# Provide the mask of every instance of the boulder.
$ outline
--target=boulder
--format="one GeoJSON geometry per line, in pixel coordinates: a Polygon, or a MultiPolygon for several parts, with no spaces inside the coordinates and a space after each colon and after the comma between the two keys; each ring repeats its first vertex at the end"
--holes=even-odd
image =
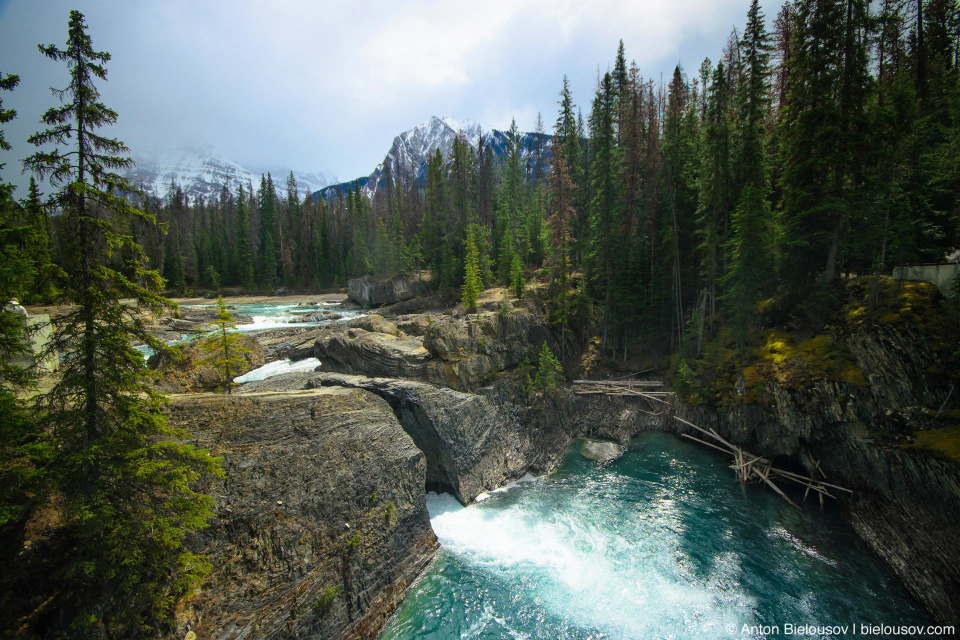
{"type": "Polygon", "coordinates": [[[624,453],[624,448],[617,444],[612,442],[588,439],[581,439],[580,454],[587,459],[599,462],[610,462],[620,457],[624,453]]]}
{"type": "Polygon", "coordinates": [[[398,335],[398,327],[393,323],[383,318],[383,316],[376,314],[369,315],[354,319],[347,323],[347,327],[354,328],[359,328],[369,332],[376,332],[393,335],[398,335]]]}
{"type": "Polygon", "coordinates": [[[371,276],[365,276],[361,278],[349,280],[348,285],[349,290],[348,297],[362,307],[373,308],[406,300],[413,298],[419,294],[419,285],[417,281],[404,278],[375,278],[371,276]]]}
{"type": "Polygon", "coordinates": [[[332,321],[338,320],[343,318],[342,314],[329,311],[320,311],[316,312],[305,314],[292,318],[289,322],[290,324],[332,321]]]}

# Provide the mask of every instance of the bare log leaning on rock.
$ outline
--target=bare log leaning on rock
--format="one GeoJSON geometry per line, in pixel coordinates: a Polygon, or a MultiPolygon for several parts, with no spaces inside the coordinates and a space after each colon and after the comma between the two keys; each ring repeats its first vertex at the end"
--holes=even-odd
{"type": "Polygon", "coordinates": [[[734,456],[734,463],[731,467],[743,483],[755,480],[764,482],[791,505],[799,509],[800,507],[785,494],[772,480],[778,477],[806,486],[805,499],[812,489],[818,493],[819,501],[822,506],[824,496],[835,498],[827,488],[852,494],[851,490],[832,484],[820,481],[810,477],[772,467],[772,461],[748,452],[728,442],[712,429],[706,430],[684,419],[674,416],[676,420],[694,429],[719,443],[719,446],[684,433],[682,436],[714,449],[734,456]]]}

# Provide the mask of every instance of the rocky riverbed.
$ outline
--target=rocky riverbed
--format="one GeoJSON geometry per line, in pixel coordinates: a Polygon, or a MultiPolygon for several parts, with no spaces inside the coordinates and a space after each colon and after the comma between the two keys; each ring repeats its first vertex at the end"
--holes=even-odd
{"type": "Polygon", "coordinates": [[[176,424],[188,427],[199,441],[227,458],[227,478],[212,489],[218,501],[216,522],[192,544],[211,554],[214,576],[184,612],[183,621],[212,638],[242,637],[256,628],[260,637],[372,637],[435,548],[422,497],[426,489],[450,492],[464,503],[526,473],[542,474],[554,468],[573,439],[588,436],[586,447],[599,458],[614,456],[616,448],[595,441],[624,445],[644,430],[682,431],[673,414],[715,429],[732,442],[788,466],[854,489],[854,497],[843,502],[848,521],[924,606],[942,623],[960,621],[960,577],[955,549],[960,548],[956,519],[960,514],[960,466],[956,461],[875,441],[870,434],[904,408],[939,406],[947,390],[918,383],[925,360],[908,335],[862,336],[852,353],[871,380],[868,389],[842,383],[822,383],[801,392],[770,388],[768,404],[738,402],[717,413],[679,403],[655,407],[633,399],[575,395],[568,390],[533,398],[525,388],[522,372],[530,349],[547,342],[556,354],[560,349],[539,301],[490,302],[475,316],[452,310],[404,314],[416,301],[402,307],[335,325],[277,330],[261,339],[271,357],[320,358],[320,370],[287,374],[243,385],[232,398],[210,395],[175,396],[169,413],[176,424]]]}

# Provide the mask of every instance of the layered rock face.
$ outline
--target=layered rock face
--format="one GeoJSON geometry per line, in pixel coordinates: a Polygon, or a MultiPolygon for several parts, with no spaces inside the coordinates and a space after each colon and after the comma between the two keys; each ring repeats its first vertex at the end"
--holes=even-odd
{"type": "Polygon", "coordinates": [[[522,476],[527,467],[529,439],[524,437],[519,412],[482,396],[464,393],[428,384],[403,380],[332,374],[316,374],[307,382],[306,387],[344,387],[366,389],[382,397],[389,403],[402,426],[426,457],[426,490],[451,493],[465,504],[469,504],[483,491],[501,486],[507,481],[522,476]]]}
{"type": "Polygon", "coordinates": [[[770,385],[767,389],[768,405],[740,404],[718,414],[690,407],[682,411],[695,423],[716,428],[727,440],[765,456],[784,456],[804,466],[810,476],[819,477],[853,490],[853,497],[843,502],[847,517],[857,532],[940,622],[954,624],[960,621],[960,567],[955,558],[960,545],[960,464],[956,460],[907,447],[897,442],[882,443],[874,434],[903,432],[905,425],[932,426],[931,416],[945,401],[950,390],[931,382],[926,369],[938,360],[920,335],[905,327],[875,328],[852,335],[847,342],[856,363],[866,374],[870,384],[862,388],[852,384],[821,381],[806,389],[791,389],[770,385]]]}
{"type": "Polygon", "coordinates": [[[435,547],[422,499],[424,488],[450,492],[463,503],[526,472],[545,473],[556,467],[573,438],[584,435],[625,444],[642,429],[682,430],[673,414],[714,429],[732,442],[759,454],[779,457],[779,466],[795,464],[856,492],[844,505],[849,522],[923,604],[944,624],[960,621],[960,570],[955,559],[960,540],[960,464],[952,460],[874,440],[873,432],[896,430],[895,423],[925,424],[927,408],[941,406],[948,390],[929,381],[926,371],[936,356],[910,330],[864,331],[848,337],[849,350],[870,385],[820,381],[802,390],[769,385],[763,404],[740,400],[718,411],[681,404],[651,407],[638,400],[562,393],[530,403],[517,376],[497,374],[521,364],[529,348],[546,342],[559,353],[538,301],[504,313],[493,310],[466,317],[450,314],[360,318],[340,327],[318,327],[275,349],[295,358],[318,356],[325,371],[293,373],[246,385],[233,399],[195,396],[178,399],[171,414],[195,433],[201,443],[227,458],[228,478],[210,490],[218,496],[217,519],[195,547],[210,552],[216,569],[210,585],[193,603],[200,637],[360,637],[378,627],[435,547]]]}
{"type": "Polygon", "coordinates": [[[556,468],[572,439],[584,434],[625,445],[639,431],[661,428],[661,417],[640,411],[632,402],[614,398],[562,394],[546,399],[535,407],[517,404],[519,390],[508,383],[483,389],[479,394],[461,392],[431,384],[408,380],[325,373],[296,372],[244,385],[240,392],[256,395],[284,390],[335,387],[367,390],[387,400],[402,427],[426,457],[426,490],[451,493],[464,504],[469,504],[481,493],[498,487],[527,473],[542,474],[556,468]]]}
{"type": "Polygon", "coordinates": [[[419,294],[419,284],[414,280],[399,278],[380,279],[369,276],[360,278],[348,280],[348,297],[362,307],[374,308],[411,299],[419,294]]]}
{"type": "Polygon", "coordinates": [[[291,357],[318,357],[323,371],[381,377],[402,377],[429,382],[463,391],[471,391],[490,382],[495,374],[518,365],[526,356],[531,345],[535,347],[547,342],[555,352],[559,352],[554,337],[545,324],[543,308],[532,300],[525,307],[505,313],[494,312],[465,317],[443,316],[401,316],[392,322],[375,315],[348,322],[347,329],[325,335],[316,340],[312,352],[308,353],[301,349],[291,352],[291,357]]]}
{"type": "Polygon", "coordinates": [[[202,590],[178,612],[179,638],[190,628],[200,637],[220,640],[246,638],[373,638],[403,597],[406,589],[433,555],[437,546],[425,506],[426,465],[423,455],[404,432],[386,401],[367,391],[339,388],[237,396],[187,395],[174,398],[169,411],[172,424],[188,428],[199,445],[222,457],[226,475],[203,488],[215,498],[215,514],[210,526],[188,542],[193,551],[206,553],[214,570],[202,590]]]}

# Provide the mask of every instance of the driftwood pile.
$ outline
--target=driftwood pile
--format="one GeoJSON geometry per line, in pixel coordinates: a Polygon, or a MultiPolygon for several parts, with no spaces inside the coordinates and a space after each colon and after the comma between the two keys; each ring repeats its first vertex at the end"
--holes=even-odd
{"type": "MultiPolygon", "coordinates": [[[[731,467],[742,482],[760,481],[766,484],[793,506],[800,509],[773,481],[777,479],[788,480],[806,487],[804,501],[813,490],[817,495],[822,506],[824,496],[836,498],[831,491],[852,493],[851,490],[810,477],[773,467],[771,460],[748,452],[722,438],[712,429],[707,430],[674,415],[676,420],[706,436],[706,440],[685,433],[680,435],[703,445],[733,456],[734,462],[731,467]]],[[[574,380],[574,393],[580,395],[597,395],[638,397],[649,401],[652,409],[660,403],[662,410],[650,415],[662,415],[671,403],[667,401],[673,392],[663,390],[664,382],[659,380],[636,380],[614,379],[610,380],[574,380]]],[[[815,461],[815,471],[826,477],[815,461]]]]}
{"type": "MultiPolygon", "coordinates": [[[[835,498],[830,490],[852,493],[851,490],[810,477],[776,468],[772,466],[772,460],[749,453],[725,440],[712,429],[706,430],[681,418],[674,416],[676,420],[694,429],[708,437],[718,444],[705,441],[688,434],[681,435],[706,446],[734,456],[734,463],[732,467],[742,482],[762,481],[793,506],[799,509],[800,507],[783,492],[772,480],[779,478],[788,480],[806,487],[804,499],[813,491],[817,493],[822,506],[824,496],[835,498]]],[[[817,463],[816,470],[821,472],[817,463]]]]}

